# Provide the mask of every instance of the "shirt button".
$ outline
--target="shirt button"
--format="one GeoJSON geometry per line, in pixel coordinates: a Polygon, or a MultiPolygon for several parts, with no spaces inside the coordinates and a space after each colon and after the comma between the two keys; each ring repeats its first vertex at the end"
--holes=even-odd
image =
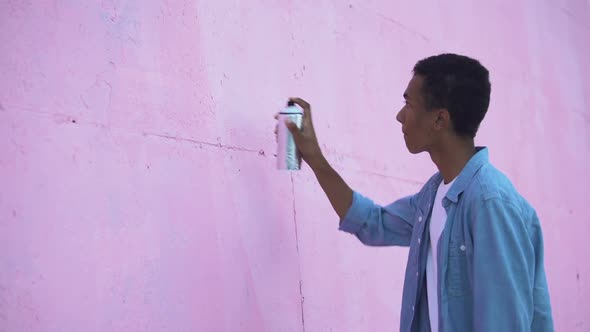
{"type": "Polygon", "coordinates": [[[419,275],[419,272],[416,272],[416,277],[420,276],[419,275]]]}
{"type": "Polygon", "coordinates": [[[415,311],[415,307],[413,305],[412,307],[412,311],[415,311]]]}
{"type": "Polygon", "coordinates": [[[419,216],[418,221],[421,222],[422,220],[422,216],[419,216]]]}
{"type": "Polygon", "coordinates": [[[461,251],[465,251],[466,250],[466,246],[465,245],[461,245],[460,248],[461,251]]]}
{"type": "Polygon", "coordinates": [[[420,245],[421,240],[419,237],[418,242],[420,245]]]}

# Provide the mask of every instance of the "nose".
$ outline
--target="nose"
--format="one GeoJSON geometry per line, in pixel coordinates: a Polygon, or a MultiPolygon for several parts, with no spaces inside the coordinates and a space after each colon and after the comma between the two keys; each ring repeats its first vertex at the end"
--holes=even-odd
{"type": "Polygon", "coordinates": [[[398,112],[396,116],[396,120],[401,123],[403,124],[404,116],[404,108],[403,108],[399,111],[398,112]]]}

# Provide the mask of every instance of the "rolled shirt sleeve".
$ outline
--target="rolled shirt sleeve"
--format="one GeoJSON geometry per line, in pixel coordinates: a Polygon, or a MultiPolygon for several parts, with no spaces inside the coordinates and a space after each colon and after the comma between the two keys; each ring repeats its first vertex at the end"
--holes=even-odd
{"type": "Polygon", "coordinates": [[[370,199],[355,191],[354,190],[352,204],[344,218],[341,220],[339,230],[353,234],[364,244],[370,246],[409,246],[411,240],[413,225],[413,217],[416,213],[415,202],[415,195],[402,198],[389,205],[384,207],[376,204],[370,199]]]}

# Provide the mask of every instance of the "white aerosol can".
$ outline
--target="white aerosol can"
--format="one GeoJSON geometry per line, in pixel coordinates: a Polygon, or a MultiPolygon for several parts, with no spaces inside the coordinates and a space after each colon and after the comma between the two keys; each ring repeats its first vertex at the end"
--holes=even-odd
{"type": "Polygon", "coordinates": [[[286,108],[278,114],[277,142],[278,144],[277,159],[277,168],[281,170],[300,170],[301,164],[301,156],[296,146],[292,135],[285,124],[285,120],[289,119],[296,124],[299,129],[302,127],[303,111],[291,101],[289,101],[286,108]]]}

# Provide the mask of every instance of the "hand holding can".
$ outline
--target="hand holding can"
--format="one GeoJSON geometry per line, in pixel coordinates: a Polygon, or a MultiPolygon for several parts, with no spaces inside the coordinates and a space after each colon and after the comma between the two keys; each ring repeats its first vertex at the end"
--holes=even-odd
{"type": "Polygon", "coordinates": [[[322,161],[325,161],[318,142],[312,122],[311,111],[311,105],[302,99],[298,98],[290,98],[287,108],[284,112],[279,113],[276,118],[279,120],[277,126],[277,141],[279,148],[277,155],[279,169],[300,169],[300,163],[301,159],[305,160],[309,166],[313,169],[316,165],[320,165],[322,161]],[[290,146],[293,142],[295,148],[293,153],[290,146]],[[288,129],[288,134],[283,133],[285,128],[288,129]],[[297,107],[298,105],[303,111],[303,112],[297,107]]]}
{"type": "Polygon", "coordinates": [[[283,170],[299,170],[301,165],[301,155],[297,148],[293,135],[287,126],[287,123],[296,125],[295,130],[301,130],[303,121],[303,111],[296,106],[294,102],[289,101],[287,107],[277,115],[278,124],[277,125],[277,141],[278,145],[277,156],[277,168],[283,170]]]}

